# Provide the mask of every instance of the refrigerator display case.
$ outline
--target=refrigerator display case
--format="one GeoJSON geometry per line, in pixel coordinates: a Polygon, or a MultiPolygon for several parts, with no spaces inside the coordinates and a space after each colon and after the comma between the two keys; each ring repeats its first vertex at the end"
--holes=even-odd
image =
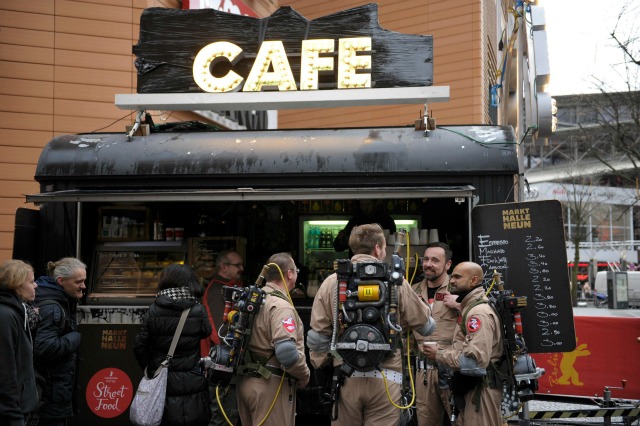
{"type": "Polygon", "coordinates": [[[141,241],[139,242],[107,242],[97,245],[95,253],[94,269],[88,291],[87,304],[140,303],[142,298],[154,298],[157,291],[159,271],[174,263],[184,264],[187,254],[187,245],[185,241],[141,241]]]}
{"type": "Polygon", "coordinates": [[[336,252],[333,247],[333,242],[339,231],[343,229],[348,222],[349,217],[327,216],[325,217],[301,217],[301,243],[302,263],[308,270],[308,280],[307,287],[319,284],[329,275],[333,272],[333,262],[338,259],[349,258],[348,250],[336,252]]]}
{"type": "MultiPolygon", "coordinates": [[[[337,235],[348,223],[349,217],[343,216],[307,217],[301,216],[300,221],[301,249],[299,253],[303,253],[301,261],[303,266],[308,269],[308,278],[307,283],[301,283],[307,287],[307,296],[313,297],[317,288],[327,276],[334,272],[334,260],[349,258],[349,251],[334,251],[333,242],[337,235]]],[[[420,217],[416,216],[408,217],[394,219],[397,229],[404,228],[408,233],[411,228],[420,228],[420,217]]],[[[393,250],[393,245],[387,247],[388,261],[393,250]]],[[[411,264],[415,267],[415,260],[411,264]]]]}

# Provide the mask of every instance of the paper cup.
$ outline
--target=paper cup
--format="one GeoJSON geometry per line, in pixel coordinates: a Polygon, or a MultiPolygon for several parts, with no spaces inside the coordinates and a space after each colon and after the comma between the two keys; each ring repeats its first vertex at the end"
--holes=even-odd
{"type": "Polygon", "coordinates": [[[427,229],[421,229],[420,232],[420,245],[427,245],[428,243],[428,234],[429,230],[427,229]]]}

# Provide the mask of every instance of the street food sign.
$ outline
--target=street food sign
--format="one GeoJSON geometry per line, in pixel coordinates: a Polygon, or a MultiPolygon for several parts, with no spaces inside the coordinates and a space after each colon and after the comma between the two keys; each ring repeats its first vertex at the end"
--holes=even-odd
{"type": "Polygon", "coordinates": [[[138,93],[213,93],[236,92],[340,90],[370,88],[420,87],[433,85],[433,42],[431,36],[402,34],[383,29],[378,25],[377,5],[370,4],[309,21],[290,7],[280,8],[269,17],[263,19],[226,13],[211,9],[187,10],[151,8],[142,13],[139,43],[134,48],[138,73],[138,93]]]}

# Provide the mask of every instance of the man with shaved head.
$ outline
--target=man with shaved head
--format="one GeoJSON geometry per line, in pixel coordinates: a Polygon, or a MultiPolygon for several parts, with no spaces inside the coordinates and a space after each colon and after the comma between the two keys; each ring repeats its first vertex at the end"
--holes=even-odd
{"type": "Polygon", "coordinates": [[[458,295],[458,299],[461,303],[461,312],[452,347],[426,346],[422,348],[425,356],[449,367],[454,371],[451,388],[455,401],[456,409],[460,414],[459,423],[468,426],[493,426],[502,424],[501,413],[502,386],[496,366],[503,354],[503,336],[499,317],[489,304],[482,285],[484,274],[481,266],[473,262],[463,262],[455,267],[450,278],[450,293],[458,295]]]}

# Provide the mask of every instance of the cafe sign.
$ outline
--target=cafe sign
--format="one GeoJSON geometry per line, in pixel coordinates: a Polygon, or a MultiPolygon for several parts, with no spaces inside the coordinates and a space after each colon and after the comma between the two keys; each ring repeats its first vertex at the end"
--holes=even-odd
{"type": "Polygon", "coordinates": [[[226,13],[211,9],[187,10],[151,8],[142,13],[139,43],[134,48],[138,73],[138,94],[167,93],[201,93],[341,90],[375,88],[421,87],[433,85],[433,42],[431,36],[403,34],[382,29],[378,23],[377,5],[369,4],[309,21],[290,7],[282,7],[268,17],[263,19],[226,13]]]}

